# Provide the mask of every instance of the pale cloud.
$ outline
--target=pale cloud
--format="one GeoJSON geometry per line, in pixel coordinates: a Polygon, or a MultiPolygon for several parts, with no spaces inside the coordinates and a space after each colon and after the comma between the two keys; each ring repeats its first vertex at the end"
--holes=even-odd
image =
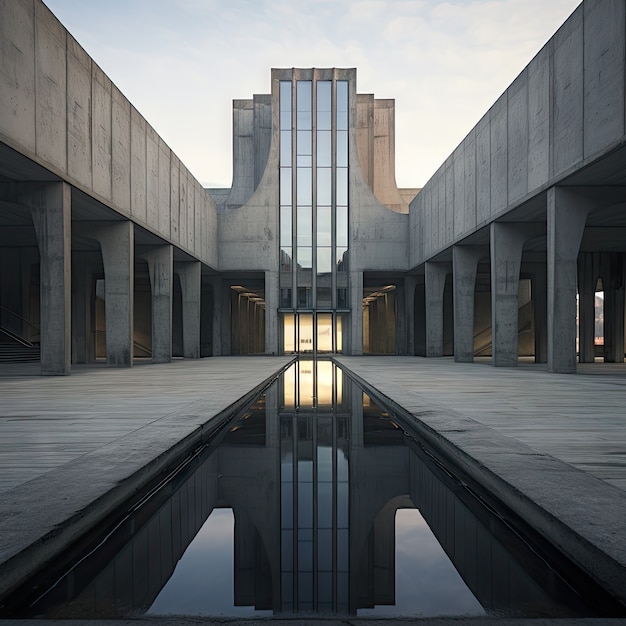
{"type": "Polygon", "coordinates": [[[111,0],[104,4],[79,0],[46,0],[51,9],[202,183],[208,186],[229,186],[231,177],[231,139],[232,100],[270,91],[270,67],[357,67],[358,91],[396,100],[396,177],[401,186],[422,186],[579,3],[578,0],[311,0],[304,2],[275,0],[111,0]]]}

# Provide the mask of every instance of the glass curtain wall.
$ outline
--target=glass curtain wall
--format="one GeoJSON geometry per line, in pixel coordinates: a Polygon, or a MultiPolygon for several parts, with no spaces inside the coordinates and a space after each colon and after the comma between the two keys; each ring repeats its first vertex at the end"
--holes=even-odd
{"type": "Polygon", "coordinates": [[[348,80],[295,80],[280,82],[280,304],[283,322],[283,351],[299,353],[342,352],[342,314],[349,311],[347,292],[348,214],[348,80]]]}

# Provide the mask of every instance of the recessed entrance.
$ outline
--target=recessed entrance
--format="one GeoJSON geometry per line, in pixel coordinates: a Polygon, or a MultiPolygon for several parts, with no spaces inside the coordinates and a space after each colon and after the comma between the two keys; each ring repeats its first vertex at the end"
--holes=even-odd
{"type": "Polygon", "coordinates": [[[342,351],[342,317],[329,312],[325,313],[286,313],[282,314],[283,322],[283,353],[288,354],[292,353],[301,354],[337,353],[342,351]]]}

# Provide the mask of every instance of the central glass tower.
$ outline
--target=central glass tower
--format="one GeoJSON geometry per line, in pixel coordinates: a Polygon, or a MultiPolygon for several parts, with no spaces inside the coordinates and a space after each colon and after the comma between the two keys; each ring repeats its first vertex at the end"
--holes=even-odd
{"type": "Polygon", "coordinates": [[[292,73],[291,80],[279,80],[280,168],[280,259],[279,282],[280,288],[279,311],[282,330],[282,348],[285,353],[330,353],[343,351],[342,319],[350,312],[348,297],[348,220],[349,203],[348,182],[349,82],[322,71],[311,70],[308,80],[292,73]]]}

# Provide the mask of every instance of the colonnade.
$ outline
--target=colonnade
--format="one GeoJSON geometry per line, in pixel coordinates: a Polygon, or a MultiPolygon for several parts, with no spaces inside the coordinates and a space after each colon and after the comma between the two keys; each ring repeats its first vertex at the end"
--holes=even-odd
{"type": "Polygon", "coordinates": [[[475,354],[475,336],[476,282],[480,264],[488,263],[491,298],[491,351],[493,366],[516,366],[518,362],[519,326],[519,292],[520,276],[531,276],[532,290],[535,361],[548,363],[548,371],[564,373],[575,372],[577,360],[577,316],[580,315],[579,348],[580,362],[591,362],[595,358],[594,335],[594,299],[597,281],[601,278],[605,293],[605,362],[624,362],[624,252],[600,247],[596,253],[581,248],[588,217],[599,206],[596,196],[573,188],[553,187],[546,191],[546,222],[492,222],[489,226],[489,244],[456,244],[451,249],[451,260],[427,261],[424,266],[424,314],[425,334],[423,350],[425,356],[435,357],[444,355],[444,307],[447,279],[452,276],[453,328],[453,353],[457,362],[472,362],[475,354]],[[525,252],[525,244],[534,241],[533,252],[525,252]],[[580,294],[580,314],[577,308],[577,295],[580,294]]]}
{"type": "MultiPolygon", "coordinates": [[[[142,236],[141,245],[136,240],[136,224],[117,216],[112,221],[86,221],[72,218],[72,189],[64,182],[18,184],[13,191],[13,201],[32,215],[38,254],[33,249],[33,263],[13,268],[12,274],[3,273],[2,291],[20,294],[14,300],[20,316],[28,320],[33,313],[38,316],[40,329],[41,372],[44,376],[70,374],[71,364],[93,362],[97,356],[96,334],[105,331],[107,364],[117,367],[133,366],[138,324],[152,330],[146,341],[153,363],[169,362],[172,357],[175,332],[181,335],[181,356],[194,359],[201,356],[201,336],[211,332],[213,302],[207,302],[206,291],[211,291],[210,285],[203,290],[202,263],[186,255],[184,259],[175,260],[175,246],[153,236],[142,236]],[[150,290],[149,304],[138,309],[135,305],[135,275],[140,264],[147,268],[150,290]],[[96,282],[103,279],[104,329],[96,326],[96,282]],[[38,266],[39,297],[27,294],[38,266]],[[175,284],[180,285],[180,302],[174,307],[175,284]]],[[[217,329],[208,342],[218,354],[220,333],[217,329]]]]}

